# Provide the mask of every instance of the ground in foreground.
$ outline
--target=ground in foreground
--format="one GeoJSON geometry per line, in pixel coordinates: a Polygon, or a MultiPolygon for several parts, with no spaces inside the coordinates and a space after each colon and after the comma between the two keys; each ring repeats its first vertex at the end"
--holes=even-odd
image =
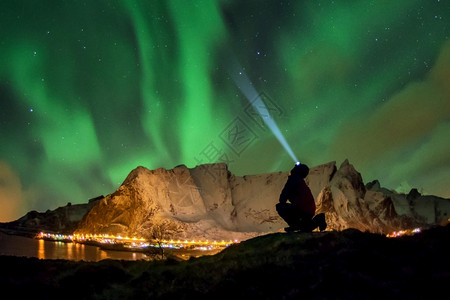
{"type": "Polygon", "coordinates": [[[184,261],[168,260],[159,262],[127,261],[76,262],[60,260],[45,260],[0,256],[0,289],[5,296],[11,292],[14,298],[51,299],[94,299],[217,298],[221,299],[233,297],[270,298],[329,298],[333,299],[390,298],[426,298],[448,294],[448,284],[450,280],[450,225],[437,227],[412,236],[391,238],[350,229],[340,232],[306,233],[276,233],[255,238],[230,247],[218,254],[184,261]]]}

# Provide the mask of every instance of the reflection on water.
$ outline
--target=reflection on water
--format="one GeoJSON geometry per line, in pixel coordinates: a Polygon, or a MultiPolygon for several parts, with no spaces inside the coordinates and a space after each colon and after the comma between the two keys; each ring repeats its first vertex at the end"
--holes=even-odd
{"type": "Polygon", "coordinates": [[[87,261],[99,261],[105,259],[130,260],[140,260],[147,259],[146,255],[141,253],[135,252],[101,250],[100,248],[93,246],[75,243],[68,243],[49,241],[5,234],[0,232],[0,255],[9,255],[31,257],[36,257],[40,259],[64,259],[78,261],[82,260],[87,261]]]}
{"type": "Polygon", "coordinates": [[[37,257],[40,259],[45,259],[45,241],[43,240],[39,240],[38,245],[38,253],[37,257]]]}

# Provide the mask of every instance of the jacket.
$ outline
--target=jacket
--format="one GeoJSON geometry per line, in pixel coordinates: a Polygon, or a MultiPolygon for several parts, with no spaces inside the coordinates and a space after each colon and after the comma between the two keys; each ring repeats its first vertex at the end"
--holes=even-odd
{"type": "Polygon", "coordinates": [[[290,175],[280,195],[279,203],[286,203],[288,199],[299,211],[314,215],[316,210],[315,201],[310,189],[305,182],[304,179],[299,176],[290,175]]]}

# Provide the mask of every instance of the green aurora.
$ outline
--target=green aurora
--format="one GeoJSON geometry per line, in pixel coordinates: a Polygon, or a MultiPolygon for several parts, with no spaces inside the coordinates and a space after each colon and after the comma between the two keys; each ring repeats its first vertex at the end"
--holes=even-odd
{"type": "Polygon", "coordinates": [[[140,165],[150,169],[171,168],[183,164],[191,168],[202,163],[226,162],[233,173],[240,175],[289,170],[294,162],[251,107],[230,74],[230,62],[236,60],[261,94],[272,116],[299,159],[310,166],[336,161],[338,165],[347,158],[362,175],[365,183],[378,178],[382,186],[407,191],[414,186],[427,193],[450,198],[450,156],[450,0],[356,1],[315,1],[157,0],[37,1],[3,0],[0,4],[0,183],[0,221],[14,220],[30,210],[52,209],[70,202],[83,203],[95,196],[114,192],[132,169],[140,165]]]}

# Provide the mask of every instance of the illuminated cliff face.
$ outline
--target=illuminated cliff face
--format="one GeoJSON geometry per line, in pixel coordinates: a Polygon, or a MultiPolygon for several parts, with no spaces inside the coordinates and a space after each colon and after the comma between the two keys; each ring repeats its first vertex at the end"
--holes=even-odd
{"type": "MultiPolygon", "coordinates": [[[[174,239],[229,240],[243,240],[255,235],[282,230],[286,225],[274,209],[289,173],[283,172],[238,177],[229,172],[225,164],[209,164],[190,169],[184,166],[179,166],[171,170],[161,169],[149,170],[140,166],[132,171],[118,189],[97,203],[81,222],[77,232],[95,234],[121,234],[131,236],[150,236],[156,229],[164,231],[165,238],[174,239]]],[[[403,199],[411,196],[392,192],[381,188],[378,183],[373,183],[365,187],[361,176],[347,160],[337,169],[334,162],[311,168],[310,173],[306,180],[316,200],[317,212],[325,212],[329,230],[340,230],[351,227],[370,232],[386,233],[422,224],[433,224],[450,212],[449,200],[436,197],[422,205],[422,209],[404,209],[403,199]]],[[[419,202],[422,196],[418,195],[414,201],[419,202]]]]}
{"type": "Polygon", "coordinates": [[[229,173],[225,164],[200,165],[193,169],[189,169],[184,166],[177,167],[172,170],[158,169],[153,171],[140,167],[132,171],[119,189],[99,202],[89,213],[81,223],[78,232],[101,233],[126,233],[130,235],[146,235],[155,227],[162,226],[175,238],[185,239],[200,238],[213,240],[230,239],[236,239],[241,240],[261,232],[266,232],[280,229],[283,225],[273,208],[274,204],[273,199],[277,199],[287,177],[286,173],[269,174],[241,177],[237,177],[229,173]]]}

